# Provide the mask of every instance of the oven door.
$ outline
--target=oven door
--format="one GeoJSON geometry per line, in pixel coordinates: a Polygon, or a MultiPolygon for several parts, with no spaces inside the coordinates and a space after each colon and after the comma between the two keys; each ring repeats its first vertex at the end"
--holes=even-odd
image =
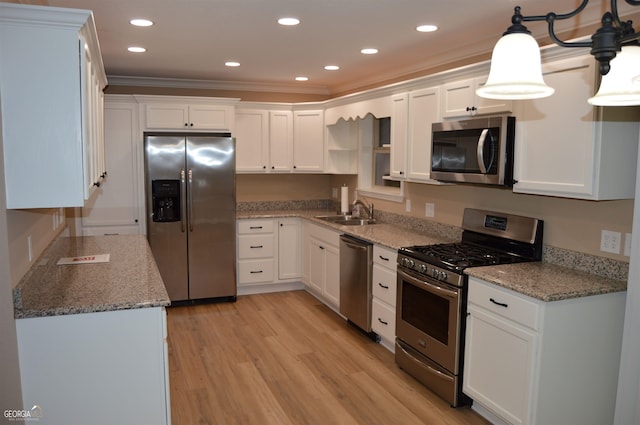
{"type": "Polygon", "coordinates": [[[417,277],[398,267],[397,278],[397,308],[396,333],[397,337],[417,351],[456,375],[459,373],[459,351],[458,347],[460,340],[462,305],[461,288],[457,288],[427,277],[417,277]]]}

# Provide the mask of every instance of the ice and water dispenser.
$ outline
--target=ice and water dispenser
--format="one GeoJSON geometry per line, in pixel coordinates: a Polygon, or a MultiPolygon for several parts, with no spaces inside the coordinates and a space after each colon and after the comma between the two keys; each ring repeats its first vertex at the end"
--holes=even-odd
{"type": "Polygon", "coordinates": [[[181,220],[180,201],[180,180],[152,180],[152,191],[153,221],[155,222],[173,222],[181,220]]]}

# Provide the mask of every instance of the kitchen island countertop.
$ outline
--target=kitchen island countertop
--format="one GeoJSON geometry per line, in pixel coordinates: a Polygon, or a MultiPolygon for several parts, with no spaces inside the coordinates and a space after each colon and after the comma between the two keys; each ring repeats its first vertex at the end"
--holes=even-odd
{"type": "Polygon", "coordinates": [[[150,249],[144,235],[114,235],[112,236],[60,237],[54,240],[19,283],[13,291],[14,305],[15,319],[154,307],[169,306],[170,300],[150,249]],[[59,258],[93,256],[100,254],[110,254],[110,262],[85,264],[57,265],[59,258]]]}

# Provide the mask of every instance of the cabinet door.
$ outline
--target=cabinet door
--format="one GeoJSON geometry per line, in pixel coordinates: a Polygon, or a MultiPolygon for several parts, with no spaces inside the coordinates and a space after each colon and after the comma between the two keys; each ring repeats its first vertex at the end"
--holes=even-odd
{"type": "Polygon", "coordinates": [[[283,219],[279,220],[278,233],[278,275],[279,279],[292,279],[300,277],[300,266],[301,262],[300,253],[300,221],[295,217],[290,219],[283,219]]]}
{"type": "Polygon", "coordinates": [[[475,95],[474,93],[475,87],[474,79],[471,78],[446,84],[442,86],[442,118],[457,117],[463,117],[472,115],[474,111],[471,110],[474,103],[475,95]]]}
{"type": "Polygon", "coordinates": [[[220,105],[193,104],[188,106],[188,120],[189,128],[201,130],[232,131],[234,128],[234,107],[230,106],[220,105]]]}
{"type": "Polygon", "coordinates": [[[236,171],[240,173],[245,172],[262,172],[266,171],[269,158],[268,152],[269,140],[269,131],[268,112],[263,110],[237,110],[235,119],[236,157],[236,171]]]}
{"type": "Polygon", "coordinates": [[[440,121],[440,91],[438,86],[417,91],[410,93],[409,103],[408,134],[407,177],[412,180],[421,181],[430,181],[431,158],[432,142],[431,144],[432,132],[432,124],[440,121]]]}
{"type": "Polygon", "coordinates": [[[184,129],[189,127],[188,106],[185,104],[160,103],[156,104],[146,104],[146,128],[151,129],[184,129]]]}
{"type": "Polygon", "coordinates": [[[391,119],[391,137],[390,160],[390,176],[396,179],[406,179],[406,173],[405,169],[406,165],[407,128],[408,112],[408,94],[404,94],[392,96],[392,109],[393,113],[391,119]]]}
{"type": "Polygon", "coordinates": [[[475,77],[446,84],[442,86],[442,117],[446,118],[465,117],[484,114],[509,113],[512,109],[512,101],[508,100],[500,100],[481,98],[475,94],[476,89],[481,86],[486,82],[486,77],[475,77]]]}
{"type": "Polygon", "coordinates": [[[466,339],[464,365],[463,391],[473,399],[506,421],[513,424],[529,424],[534,376],[534,360],[537,347],[537,334],[500,317],[489,313],[470,304],[467,319],[466,339]]]}
{"type": "Polygon", "coordinates": [[[106,162],[109,173],[104,184],[97,189],[98,195],[93,202],[86,204],[82,211],[83,235],[96,235],[117,233],[124,234],[136,234],[141,232],[139,220],[141,208],[139,204],[138,161],[139,156],[137,151],[138,129],[138,105],[134,102],[107,102],[104,111],[104,133],[106,149],[106,162]]]}
{"type": "Polygon", "coordinates": [[[340,275],[339,248],[331,245],[325,245],[325,271],[324,294],[326,300],[331,304],[337,308],[339,308],[340,302],[340,275]]]}
{"type": "Polygon", "coordinates": [[[324,114],[321,110],[314,111],[294,111],[293,163],[293,170],[299,172],[322,172],[324,169],[324,114]]]}
{"type": "Polygon", "coordinates": [[[596,168],[594,138],[594,109],[586,101],[594,92],[595,64],[591,57],[584,57],[553,62],[543,66],[545,82],[556,90],[553,96],[545,98],[521,102],[516,121],[517,126],[514,165],[514,176],[517,182],[514,186],[514,192],[532,193],[584,197],[588,197],[594,192],[594,173],[596,168]]]}
{"type": "Polygon", "coordinates": [[[292,170],[293,150],[293,115],[291,111],[269,111],[269,169],[273,172],[288,172],[292,170]]]}
{"type": "Polygon", "coordinates": [[[310,235],[308,245],[309,259],[308,282],[310,289],[320,295],[322,295],[323,291],[325,276],[325,246],[326,244],[310,235]]]}

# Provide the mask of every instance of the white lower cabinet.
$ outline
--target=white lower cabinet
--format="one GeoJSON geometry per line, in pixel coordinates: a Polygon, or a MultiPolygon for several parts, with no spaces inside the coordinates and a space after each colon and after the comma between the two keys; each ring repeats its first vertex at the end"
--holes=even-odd
{"type": "Polygon", "coordinates": [[[170,412],[166,314],[164,307],[138,309],[20,319],[16,320],[22,389],[24,406],[40,406],[42,416],[35,421],[44,424],[68,424],[89,423],[97,425],[124,424],[156,425],[171,424],[170,412]]]}
{"type": "Polygon", "coordinates": [[[394,352],[395,342],[396,300],[397,291],[396,262],[397,255],[397,251],[378,245],[374,245],[373,252],[372,295],[372,330],[381,337],[381,344],[390,350],[394,352]]]}
{"type": "Polygon", "coordinates": [[[543,302],[471,277],[469,281],[468,309],[464,363],[463,391],[474,400],[473,407],[494,423],[531,424],[596,425],[613,422],[621,343],[625,300],[625,292],[592,296],[552,302],[543,302]]]}
{"type": "Polygon", "coordinates": [[[334,309],[338,310],[340,303],[340,276],[339,239],[340,233],[327,228],[306,222],[304,230],[304,281],[308,290],[320,298],[334,309]]]}
{"type": "Polygon", "coordinates": [[[300,288],[300,220],[296,218],[284,218],[280,219],[245,219],[237,221],[237,260],[238,264],[237,281],[239,295],[254,293],[272,292],[300,288]]]}

